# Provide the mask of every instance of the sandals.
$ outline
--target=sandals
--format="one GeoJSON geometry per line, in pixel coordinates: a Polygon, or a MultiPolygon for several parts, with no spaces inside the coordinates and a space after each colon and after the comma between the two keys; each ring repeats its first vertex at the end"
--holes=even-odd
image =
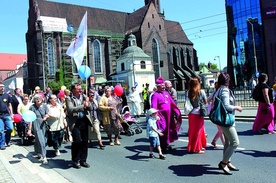
{"type": "Polygon", "coordinates": [[[114,146],[114,143],[112,142],[110,142],[110,146],[114,146]]]}

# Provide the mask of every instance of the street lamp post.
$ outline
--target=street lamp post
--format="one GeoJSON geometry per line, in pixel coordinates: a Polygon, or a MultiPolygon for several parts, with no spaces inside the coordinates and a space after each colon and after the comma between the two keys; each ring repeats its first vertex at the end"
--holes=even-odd
{"type": "Polygon", "coordinates": [[[215,61],[217,57],[219,62],[219,68],[221,72],[221,67],[220,56],[215,56],[214,59],[215,61]]]}
{"type": "Polygon", "coordinates": [[[253,18],[248,18],[247,21],[251,26],[252,38],[253,45],[254,55],[255,70],[255,74],[257,74],[258,70],[257,63],[256,48],[255,41],[254,31],[254,27],[252,21],[256,21],[257,19],[258,18],[251,19],[253,18]]]}

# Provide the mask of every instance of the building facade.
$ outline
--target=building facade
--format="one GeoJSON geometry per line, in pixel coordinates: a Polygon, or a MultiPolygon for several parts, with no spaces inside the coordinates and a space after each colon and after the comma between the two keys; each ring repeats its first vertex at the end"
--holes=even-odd
{"type": "Polygon", "coordinates": [[[73,59],[66,55],[66,51],[71,41],[74,40],[79,24],[85,12],[87,12],[88,18],[88,36],[87,53],[83,62],[90,67],[93,79],[101,78],[112,79],[111,75],[116,71],[117,60],[121,55],[123,50],[128,46],[127,39],[130,34],[135,35],[137,40],[137,46],[141,48],[145,53],[151,57],[151,61],[156,78],[161,75],[166,79],[172,80],[178,90],[183,90],[185,87],[185,82],[191,77],[196,75],[194,70],[198,69],[198,64],[196,52],[193,47],[193,43],[188,39],[179,22],[171,21],[165,19],[165,15],[160,10],[160,0],[145,0],[145,6],[131,13],[121,12],[74,5],[61,3],[51,2],[43,0],[29,0],[29,7],[28,30],[26,35],[28,62],[28,77],[24,79],[25,88],[32,88],[39,86],[44,89],[49,82],[63,78],[68,83],[80,80],[73,59]]]}
{"type": "Polygon", "coordinates": [[[268,73],[269,79],[269,84],[272,85],[275,74],[276,68],[275,60],[276,56],[275,52],[276,46],[275,29],[276,31],[276,5],[275,1],[269,0],[226,0],[226,8],[228,32],[228,64],[227,62],[228,71],[232,77],[233,85],[238,87],[243,86],[244,80],[248,81],[253,77],[258,77],[261,72],[268,73]]]}

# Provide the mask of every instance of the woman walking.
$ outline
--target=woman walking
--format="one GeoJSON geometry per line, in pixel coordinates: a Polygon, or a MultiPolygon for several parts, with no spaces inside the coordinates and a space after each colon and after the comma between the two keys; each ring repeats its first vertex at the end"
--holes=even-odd
{"type": "MultiPolygon", "coordinates": [[[[225,142],[223,152],[223,156],[222,161],[218,164],[219,168],[223,170],[225,174],[230,175],[233,173],[229,170],[236,171],[240,170],[234,166],[230,161],[233,154],[235,150],[238,146],[239,144],[239,140],[237,132],[235,127],[235,123],[234,122],[233,126],[228,127],[220,126],[221,130],[222,129],[225,140],[225,142]]],[[[242,111],[242,107],[240,106],[236,106],[235,103],[235,98],[233,94],[229,89],[230,81],[230,76],[226,72],[222,72],[219,76],[218,78],[218,82],[219,88],[215,94],[214,97],[219,97],[223,103],[227,111],[232,112],[232,114],[234,114],[236,110],[240,112],[242,111]]]]}
{"type": "Polygon", "coordinates": [[[29,122],[28,130],[27,134],[28,136],[32,136],[32,129],[33,127],[33,132],[35,137],[35,141],[34,148],[35,153],[37,153],[37,157],[41,159],[38,160],[45,164],[45,165],[49,163],[48,162],[46,156],[46,144],[47,140],[46,131],[46,121],[49,116],[48,114],[49,110],[46,104],[44,102],[43,104],[43,99],[41,95],[37,94],[33,97],[34,104],[30,107],[30,110],[34,112],[37,118],[36,119],[34,122],[29,122]]]}
{"type": "Polygon", "coordinates": [[[111,89],[110,87],[106,87],[105,90],[105,96],[103,96],[100,100],[99,104],[99,108],[103,113],[103,121],[104,129],[108,136],[108,138],[110,142],[110,146],[118,145],[122,145],[121,144],[119,141],[119,134],[122,129],[119,118],[118,106],[120,104],[111,94],[111,89]],[[112,134],[116,135],[115,136],[115,141],[113,142],[112,138],[112,134]]]}
{"type": "Polygon", "coordinates": [[[274,128],[274,118],[275,112],[274,110],[272,88],[270,88],[267,84],[268,78],[267,74],[263,73],[262,73],[259,78],[258,88],[256,85],[256,87],[257,91],[254,92],[258,92],[259,100],[257,115],[253,125],[253,130],[258,132],[261,133],[261,129],[264,128],[268,131],[269,134],[273,134],[275,133],[274,128]]]}
{"type": "Polygon", "coordinates": [[[193,109],[189,115],[188,116],[188,121],[189,125],[188,130],[188,138],[189,140],[187,150],[190,153],[197,153],[201,154],[205,153],[206,143],[206,138],[204,126],[204,118],[200,116],[200,107],[199,103],[206,104],[207,104],[207,99],[206,95],[204,91],[200,89],[200,84],[198,78],[191,78],[189,82],[189,87],[188,96],[190,100],[193,107],[193,109]]]}
{"type": "Polygon", "coordinates": [[[67,123],[65,119],[65,115],[64,110],[61,104],[57,103],[57,96],[52,94],[49,97],[49,104],[47,105],[49,110],[49,117],[47,120],[48,123],[50,127],[51,132],[51,136],[50,137],[53,143],[53,147],[55,151],[56,156],[60,156],[60,152],[59,149],[63,140],[64,134],[64,129],[67,125],[67,123]]]}

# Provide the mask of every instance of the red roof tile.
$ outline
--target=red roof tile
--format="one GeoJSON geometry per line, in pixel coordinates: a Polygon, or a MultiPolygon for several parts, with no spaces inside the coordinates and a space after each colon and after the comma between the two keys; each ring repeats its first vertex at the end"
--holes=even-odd
{"type": "Polygon", "coordinates": [[[4,53],[0,53],[0,71],[13,70],[15,70],[16,69],[16,65],[24,63],[23,62],[23,60],[27,60],[27,54],[16,54],[4,53]]]}

